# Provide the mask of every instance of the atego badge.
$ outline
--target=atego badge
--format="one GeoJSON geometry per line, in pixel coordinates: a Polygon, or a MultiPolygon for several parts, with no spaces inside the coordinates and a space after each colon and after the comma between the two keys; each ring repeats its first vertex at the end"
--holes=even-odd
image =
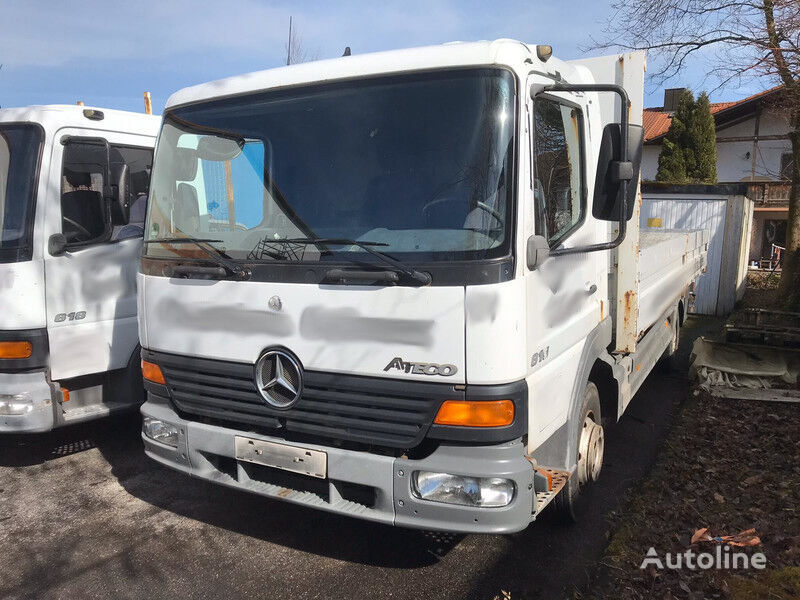
{"type": "Polygon", "coordinates": [[[384,369],[385,372],[394,369],[400,370],[406,373],[415,374],[450,376],[454,375],[457,371],[457,366],[450,364],[422,363],[423,362],[408,362],[399,357],[395,357],[384,369]]]}

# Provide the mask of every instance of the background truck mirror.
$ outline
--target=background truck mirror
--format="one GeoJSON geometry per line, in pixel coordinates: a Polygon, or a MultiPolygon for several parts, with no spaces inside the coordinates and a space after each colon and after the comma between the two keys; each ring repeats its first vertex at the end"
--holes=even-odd
{"type": "Polygon", "coordinates": [[[190,148],[179,147],[174,150],[175,154],[174,161],[175,179],[179,181],[193,181],[197,175],[198,159],[197,151],[190,148]]]}
{"type": "Polygon", "coordinates": [[[604,129],[599,150],[592,211],[594,218],[606,221],[619,221],[621,205],[624,199],[626,210],[625,219],[630,220],[634,209],[642,155],[644,131],[640,125],[628,124],[627,129],[628,151],[628,162],[621,162],[621,141],[622,125],[618,123],[608,123],[604,129]],[[623,199],[623,180],[628,180],[627,198],[623,199]]]}
{"type": "Polygon", "coordinates": [[[112,164],[110,168],[111,188],[111,216],[113,225],[125,225],[129,223],[130,217],[130,172],[127,164],[122,163],[120,164],[112,164]]]}
{"type": "Polygon", "coordinates": [[[538,235],[532,235],[527,239],[526,254],[526,262],[529,269],[533,270],[537,268],[549,257],[550,253],[549,245],[544,236],[538,235]]]}

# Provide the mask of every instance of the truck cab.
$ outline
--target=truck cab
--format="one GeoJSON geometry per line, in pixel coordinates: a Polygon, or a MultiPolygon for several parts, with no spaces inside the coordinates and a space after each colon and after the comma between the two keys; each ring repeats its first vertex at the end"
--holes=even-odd
{"type": "Polygon", "coordinates": [[[160,119],[150,115],[81,106],[50,105],[0,110],[0,306],[0,433],[44,432],[66,424],[83,421],[140,404],[143,399],[138,346],[135,278],[141,246],[154,144],[160,119]]]}
{"type": "Polygon", "coordinates": [[[576,65],[552,58],[550,48],[502,39],[352,56],[254,73],[181,90],[168,101],[156,155],[139,283],[140,334],[147,400],[142,409],[146,454],[167,466],[221,484],[320,509],[400,526],[470,532],[506,532],[522,530],[556,497],[572,515],[580,488],[596,479],[602,466],[603,414],[616,421],[645,375],[674,339],[687,284],[700,272],[702,257],[681,255],[689,239],[674,241],[671,278],[653,277],[666,286],[655,292],[639,289],[636,157],[642,134],[627,119],[641,118],[644,55],[620,55],[576,65]]]}

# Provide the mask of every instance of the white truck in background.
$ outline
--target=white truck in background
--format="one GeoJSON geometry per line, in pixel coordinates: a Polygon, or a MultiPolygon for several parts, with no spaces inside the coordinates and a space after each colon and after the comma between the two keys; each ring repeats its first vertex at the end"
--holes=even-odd
{"type": "Polygon", "coordinates": [[[0,433],[44,432],[63,425],[104,416],[116,410],[138,406],[143,400],[137,327],[135,278],[139,260],[153,149],[161,118],[137,113],[80,106],[54,105],[0,109],[0,328],[0,433]]]}
{"type": "Polygon", "coordinates": [[[140,334],[147,401],[142,407],[145,453],[166,466],[224,485],[328,511],[406,527],[471,532],[510,532],[524,529],[553,499],[564,516],[574,518],[580,490],[599,477],[604,449],[603,419],[617,420],[659,358],[674,352],[691,284],[704,268],[708,237],[701,231],[638,233],[638,171],[641,152],[644,55],[638,53],[569,62],[552,59],[550,47],[500,40],[351,56],[254,73],[180,90],[167,103],[155,161],[139,283],[140,334]]]}

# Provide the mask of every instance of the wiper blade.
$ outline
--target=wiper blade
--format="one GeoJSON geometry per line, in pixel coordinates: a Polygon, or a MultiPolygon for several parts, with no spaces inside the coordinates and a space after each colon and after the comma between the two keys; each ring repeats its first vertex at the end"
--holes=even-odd
{"type": "Polygon", "coordinates": [[[374,249],[374,246],[388,246],[387,243],[371,241],[362,241],[345,238],[294,238],[290,239],[280,240],[289,243],[323,245],[355,245],[375,256],[383,262],[389,265],[398,271],[405,274],[422,285],[429,285],[431,282],[431,276],[427,273],[422,272],[412,268],[393,258],[385,253],[374,249]]]}
{"type": "MultiPolygon", "coordinates": [[[[251,276],[251,270],[226,257],[222,251],[210,245],[212,243],[219,243],[224,241],[217,239],[185,237],[174,237],[172,238],[157,238],[143,241],[146,244],[159,243],[182,244],[192,244],[204,251],[208,257],[228,274],[234,275],[240,279],[249,279],[251,276]]],[[[209,270],[198,267],[196,270],[200,274],[206,275],[210,274],[209,270]]],[[[187,274],[191,272],[191,268],[184,266],[178,272],[187,274]]]]}

